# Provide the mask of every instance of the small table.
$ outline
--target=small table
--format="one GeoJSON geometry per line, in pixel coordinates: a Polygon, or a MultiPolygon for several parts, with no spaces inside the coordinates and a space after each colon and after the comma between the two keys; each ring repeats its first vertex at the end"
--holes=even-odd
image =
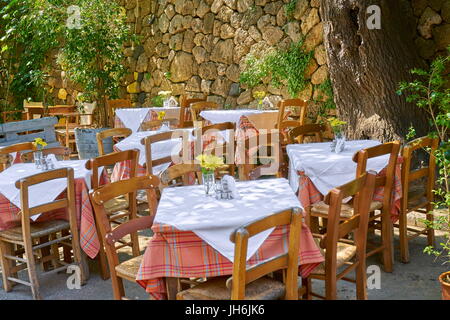
{"type": "MultiPolygon", "coordinates": [[[[70,161],[58,161],[55,167],[72,167],[74,171],[77,220],[80,231],[80,244],[82,249],[90,258],[94,258],[97,254],[99,250],[99,240],[96,230],[93,210],[89,198],[89,191],[91,184],[91,171],[85,169],[86,160],[74,160],[70,161]]],[[[0,230],[6,230],[20,225],[20,190],[15,187],[15,182],[21,178],[43,172],[36,168],[34,163],[17,163],[0,173],[0,230]]],[[[62,179],[58,179],[35,185],[30,187],[30,206],[37,206],[55,200],[66,188],[66,182],[62,179]]],[[[67,220],[66,209],[43,213],[42,215],[31,217],[38,222],[50,220],[61,219],[67,220]]]]}
{"type": "MultiPolygon", "coordinates": [[[[232,274],[234,254],[234,245],[229,240],[230,234],[241,225],[292,207],[301,207],[300,203],[291,189],[286,179],[264,179],[266,180],[236,182],[237,188],[242,198],[231,200],[220,200],[206,196],[202,185],[167,188],[163,190],[161,198],[152,228],[154,235],[149,242],[136,279],[154,298],[161,299],[166,298],[165,278],[213,277],[232,274]]],[[[260,233],[250,239],[248,249],[248,265],[251,266],[287,251],[288,231],[287,225],[260,233]]],[[[299,266],[300,274],[305,277],[324,259],[307,226],[303,224],[301,236],[299,266]]]]}
{"type": "MultiPolygon", "coordinates": [[[[352,159],[354,154],[363,149],[372,147],[380,144],[380,141],[370,140],[357,140],[353,141],[346,141],[344,150],[340,153],[332,152],[330,148],[331,142],[319,143],[293,144],[287,145],[286,149],[289,159],[289,182],[294,192],[298,192],[298,196],[301,203],[306,208],[319,201],[332,189],[354,180],[355,178],[357,164],[352,159]]],[[[401,176],[400,167],[398,164],[396,171],[394,189],[394,202],[392,213],[394,217],[398,216],[401,194],[401,176]]],[[[368,159],[367,166],[367,170],[372,170],[382,174],[389,161],[389,155],[385,155],[374,158],[368,159]]],[[[376,189],[374,197],[375,202],[383,199],[383,188],[381,187],[376,189]]]]}
{"type": "Polygon", "coordinates": [[[165,119],[179,119],[180,107],[155,107],[153,108],[126,108],[116,109],[115,114],[115,118],[114,127],[119,128],[123,128],[125,127],[131,129],[133,133],[138,132],[142,123],[145,122],[158,119],[158,112],[165,112],[165,119]]]}

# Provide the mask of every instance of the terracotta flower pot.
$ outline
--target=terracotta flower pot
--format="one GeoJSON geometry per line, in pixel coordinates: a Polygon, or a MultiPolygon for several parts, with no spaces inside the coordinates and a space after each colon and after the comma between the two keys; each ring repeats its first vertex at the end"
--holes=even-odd
{"type": "Polygon", "coordinates": [[[445,282],[444,279],[447,275],[448,276],[450,277],[450,271],[443,273],[439,276],[439,282],[441,283],[442,293],[442,299],[445,300],[450,300],[450,284],[449,282],[445,282]]]}

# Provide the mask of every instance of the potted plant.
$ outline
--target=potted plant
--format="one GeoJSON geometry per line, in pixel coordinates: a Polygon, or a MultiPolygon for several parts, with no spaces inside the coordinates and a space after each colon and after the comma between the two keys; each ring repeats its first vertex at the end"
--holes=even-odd
{"type": "MultiPolygon", "coordinates": [[[[437,258],[444,259],[444,265],[450,263],[450,149],[450,141],[448,132],[450,128],[450,92],[448,76],[445,71],[449,67],[450,61],[450,46],[448,46],[448,55],[438,57],[433,61],[429,70],[417,69],[410,70],[417,78],[414,82],[401,82],[397,94],[407,93],[407,101],[412,102],[427,112],[430,118],[431,129],[429,135],[431,137],[438,137],[441,142],[434,154],[439,172],[435,187],[433,191],[436,196],[436,201],[434,202],[435,210],[444,211],[444,215],[438,216],[435,215],[434,221],[430,222],[426,220],[422,220],[427,226],[436,230],[440,230],[444,232],[444,241],[441,242],[438,247],[426,247],[424,252],[428,254],[435,255],[437,258]]],[[[450,271],[442,273],[439,277],[442,289],[442,298],[446,300],[450,300],[450,271]]],[[[412,138],[415,134],[414,128],[410,128],[407,138],[412,138]]]]}

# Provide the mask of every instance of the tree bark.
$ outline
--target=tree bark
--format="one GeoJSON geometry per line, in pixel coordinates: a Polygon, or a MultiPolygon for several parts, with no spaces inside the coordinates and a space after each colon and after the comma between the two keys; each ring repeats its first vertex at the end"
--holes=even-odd
{"type": "Polygon", "coordinates": [[[409,2],[401,0],[321,0],[321,16],[324,23],[324,42],[327,53],[330,76],[334,90],[334,97],[339,118],[348,122],[347,137],[353,139],[376,139],[383,141],[404,138],[410,126],[414,126],[418,135],[423,135],[427,133],[428,123],[425,113],[413,104],[406,102],[405,97],[396,95],[399,82],[411,80],[410,69],[426,66],[419,56],[413,40],[416,31],[409,2]],[[366,21],[373,13],[367,13],[367,8],[372,5],[378,5],[381,9],[381,29],[368,29],[366,21]]]}

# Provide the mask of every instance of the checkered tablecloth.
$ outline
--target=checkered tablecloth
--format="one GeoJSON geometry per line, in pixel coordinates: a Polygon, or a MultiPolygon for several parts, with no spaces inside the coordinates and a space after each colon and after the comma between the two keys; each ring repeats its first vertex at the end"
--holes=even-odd
{"type": "MultiPolygon", "coordinates": [[[[152,228],[154,235],[148,243],[136,280],[154,299],[166,299],[165,277],[187,278],[192,277],[212,277],[232,274],[233,263],[215,250],[193,232],[181,231],[169,225],[154,224],[152,228]]],[[[275,229],[251,258],[246,262],[249,267],[272,257],[286,252],[288,245],[288,226],[283,226],[275,229]]],[[[300,275],[306,278],[317,265],[325,260],[314,241],[309,229],[303,223],[300,246],[299,269],[300,275]]]]}
{"type": "MultiPolygon", "coordinates": [[[[80,235],[80,243],[81,247],[90,258],[94,258],[98,253],[100,246],[95,224],[93,209],[90,202],[89,195],[89,191],[84,178],[77,178],[75,182],[76,208],[77,219],[80,235]]],[[[7,198],[0,194],[0,231],[20,226],[21,222],[20,209],[11,203],[7,198]]],[[[36,221],[37,222],[59,219],[68,220],[67,211],[64,209],[43,213],[36,221]]],[[[60,197],[64,197],[63,193],[60,197]]]]}

